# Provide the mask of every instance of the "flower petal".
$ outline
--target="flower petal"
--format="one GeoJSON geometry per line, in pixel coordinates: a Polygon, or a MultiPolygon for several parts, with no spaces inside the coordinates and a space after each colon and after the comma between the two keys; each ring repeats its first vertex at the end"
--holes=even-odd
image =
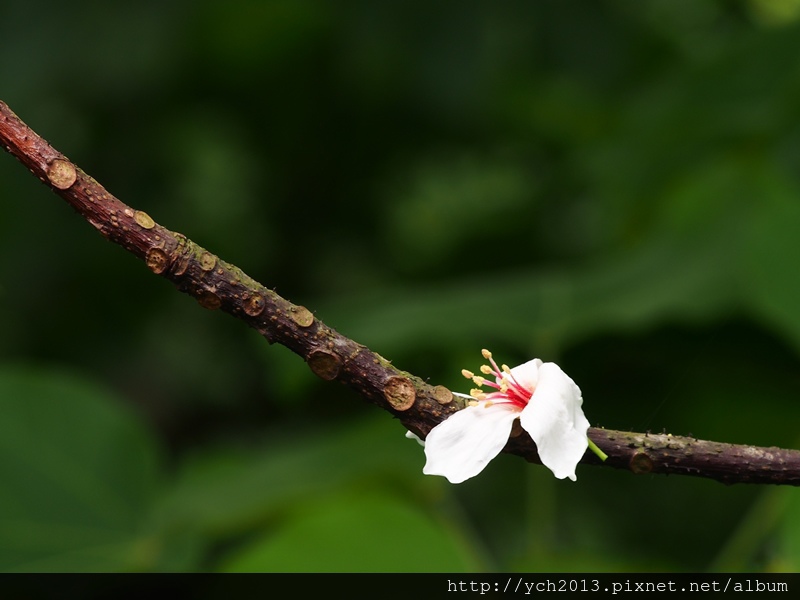
{"type": "Polygon", "coordinates": [[[538,357],[523,364],[510,369],[511,374],[516,382],[528,391],[534,391],[538,382],[539,374],[539,370],[543,363],[538,357]]]}
{"type": "Polygon", "coordinates": [[[588,447],[587,431],[590,425],[583,413],[581,391],[571,378],[566,375],[555,363],[543,363],[538,372],[538,383],[532,398],[521,414],[521,425],[531,436],[536,444],[539,456],[543,463],[560,479],[567,477],[576,481],[575,469],[588,447]]]}
{"type": "Polygon", "coordinates": [[[425,443],[421,438],[412,432],[410,431],[406,431],[405,436],[406,438],[415,440],[419,445],[424,447],[425,443]]]}
{"type": "Polygon", "coordinates": [[[520,414],[519,409],[512,405],[482,402],[458,411],[430,431],[425,441],[426,466],[422,469],[424,474],[445,476],[451,483],[460,483],[480,473],[485,467],[503,448],[507,443],[513,422],[520,414]]]}

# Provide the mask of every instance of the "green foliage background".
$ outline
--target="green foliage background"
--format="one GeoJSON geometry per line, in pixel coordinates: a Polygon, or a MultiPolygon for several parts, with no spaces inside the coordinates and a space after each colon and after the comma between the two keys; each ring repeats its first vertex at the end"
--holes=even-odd
{"type": "MultiPolygon", "coordinates": [[[[534,356],[558,362],[581,385],[590,422],[611,428],[661,431],[729,442],[798,447],[800,375],[800,7],[796,1],[614,0],[402,3],[244,0],[112,3],[74,2],[6,3],[0,23],[0,96],[30,125],[123,200],[223,257],[344,333],[430,381],[461,390],[460,368],[478,368],[482,346],[512,366],[534,356]]],[[[424,455],[399,424],[343,387],[316,380],[300,359],[221,314],[208,313],[102,238],[7,155],[0,171],[0,570],[133,571],[794,570],[800,568],[800,497],[795,489],[745,486],[580,467],[578,482],[560,481],[514,457],[500,456],[481,476],[456,487],[421,474],[424,455]]]]}

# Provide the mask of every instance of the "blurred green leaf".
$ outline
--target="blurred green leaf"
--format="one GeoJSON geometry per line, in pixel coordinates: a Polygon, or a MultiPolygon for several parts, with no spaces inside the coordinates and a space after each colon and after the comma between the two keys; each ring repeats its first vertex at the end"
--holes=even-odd
{"type": "Polygon", "coordinates": [[[53,369],[4,366],[0,368],[0,539],[0,569],[31,571],[108,571],[144,568],[151,560],[142,534],[144,521],[158,484],[158,452],[149,434],[121,404],[104,390],[73,374],[53,369]]]}
{"type": "Polygon", "coordinates": [[[414,340],[425,339],[448,345],[468,341],[486,346],[493,340],[515,343],[527,353],[534,349],[539,353],[554,352],[589,335],[614,330],[635,330],[671,319],[699,319],[727,310],[735,299],[735,257],[729,251],[730,232],[722,228],[703,235],[703,239],[679,240],[657,239],[641,246],[637,251],[607,260],[588,268],[570,271],[557,269],[475,276],[471,280],[446,283],[420,290],[381,290],[331,303],[319,310],[350,335],[389,355],[410,346],[414,340]]]}
{"type": "Polygon", "coordinates": [[[771,511],[769,516],[774,516],[777,512],[782,518],[782,527],[779,531],[780,548],[771,557],[770,569],[779,572],[792,572],[797,573],[800,569],[800,493],[795,489],[790,490],[774,490],[769,492],[770,496],[774,498],[773,504],[778,504],[777,510],[771,511]]]}
{"type": "Polygon", "coordinates": [[[480,565],[458,534],[441,521],[436,521],[420,510],[419,506],[399,496],[369,489],[360,489],[337,495],[328,495],[300,503],[280,526],[263,534],[262,538],[231,557],[223,566],[226,571],[251,572],[275,571],[282,572],[443,572],[478,571],[480,565]]]}
{"type": "MultiPolygon", "coordinates": [[[[529,171],[507,158],[463,156],[452,156],[450,151],[443,156],[423,158],[409,182],[396,191],[397,184],[392,186],[392,197],[386,199],[387,212],[383,224],[384,236],[388,252],[402,271],[425,272],[432,270],[448,259],[453,260],[461,246],[473,243],[473,235],[500,236],[504,235],[505,223],[518,218],[521,212],[531,210],[535,205],[536,181],[529,171]]],[[[407,165],[403,165],[404,177],[408,177],[407,165]]]]}
{"type": "Polygon", "coordinates": [[[338,424],[330,429],[292,430],[272,434],[273,438],[259,447],[240,447],[232,446],[211,448],[188,461],[170,493],[165,497],[159,512],[159,520],[166,526],[199,531],[212,536],[231,535],[263,522],[302,499],[315,496],[365,479],[382,480],[389,482],[419,480],[424,458],[418,445],[404,439],[404,428],[380,415],[351,424],[338,424]]]}
{"type": "Polygon", "coordinates": [[[797,571],[799,552],[797,522],[795,517],[798,497],[797,490],[786,487],[769,487],[761,490],[756,500],[743,516],[735,529],[730,532],[729,538],[710,566],[712,570],[724,572],[752,571],[756,565],[765,564],[768,571],[797,571]],[[776,529],[780,548],[770,548],[775,537],[776,529]]]}
{"type": "Polygon", "coordinates": [[[797,0],[748,0],[747,4],[754,15],[758,19],[766,25],[775,26],[788,24],[797,21],[800,16],[800,2],[797,0]]]}
{"type": "Polygon", "coordinates": [[[800,229],[800,186],[790,185],[784,181],[773,180],[764,182],[759,201],[762,207],[752,222],[749,251],[747,255],[745,278],[743,282],[751,298],[755,314],[763,317],[765,321],[788,338],[796,347],[800,349],[800,278],[796,275],[800,261],[800,246],[797,233],[800,229]]]}

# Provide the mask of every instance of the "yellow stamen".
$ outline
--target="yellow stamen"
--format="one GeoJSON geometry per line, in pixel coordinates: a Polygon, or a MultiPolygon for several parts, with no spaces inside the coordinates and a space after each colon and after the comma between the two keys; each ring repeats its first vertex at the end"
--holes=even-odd
{"type": "Polygon", "coordinates": [[[486,380],[482,377],[478,376],[474,376],[473,378],[472,376],[472,381],[478,386],[482,386],[484,385],[486,380]]]}
{"type": "Polygon", "coordinates": [[[477,400],[481,400],[485,399],[486,395],[482,390],[478,389],[472,389],[470,392],[470,396],[476,399],[477,400]]]}
{"type": "Polygon", "coordinates": [[[494,373],[493,372],[490,366],[486,365],[482,365],[480,369],[482,373],[486,375],[490,375],[494,373]]]}
{"type": "Polygon", "coordinates": [[[472,400],[473,401],[469,401],[468,404],[470,406],[478,406],[478,401],[472,400]]]}
{"type": "Polygon", "coordinates": [[[489,350],[485,349],[482,349],[482,355],[486,360],[491,359],[492,355],[492,354],[489,350]]]}
{"type": "Polygon", "coordinates": [[[511,373],[511,369],[505,364],[504,363],[501,367],[501,370],[505,373],[509,374],[511,373]]]}
{"type": "Polygon", "coordinates": [[[490,401],[486,401],[484,405],[484,408],[487,408],[493,405],[494,403],[490,401]]]}
{"type": "Polygon", "coordinates": [[[468,379],[472,379],[474,377],[474,373],[471,372],[471,371],[464,369],[461,372],[462,376],[463,376],[468,379]]]}

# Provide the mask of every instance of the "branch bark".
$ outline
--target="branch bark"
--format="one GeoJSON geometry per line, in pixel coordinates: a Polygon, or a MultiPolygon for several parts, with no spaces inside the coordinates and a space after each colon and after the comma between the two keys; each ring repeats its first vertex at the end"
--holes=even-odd
{"type": "MultiPolygon", "coordinates": [[[[464,401],[443,386],[432,386],[412,374],[398,369],[383,357],[325,325],[306,307],[295,305],[184,236],[159,225],[148,214],[124,204],[32,130],[0,100],[0,144],[108,239],[118,244],[145,262],[150,271],[173,282],[179,290],[194,297],[203,308],[227,312],[257,330],[270,343],[279,343],[302,357],[314,374],[327,381],[337,380],[399,419],[405,427],[423,438],[435,425],[464,406],[464,401]]],[[[725,483],[765,483],[800,485],[800,451],[718,443],[662,434],[656,435],[590,428],[589,437],[609,456],[605,464],[589,451],[581,462],[629,470],[637,474],[650,473],[679,474],[709,478],[725,483]]],[[[536,447],[526,432],[516,426],[505,451],[539,464],[536,447]]]]}

